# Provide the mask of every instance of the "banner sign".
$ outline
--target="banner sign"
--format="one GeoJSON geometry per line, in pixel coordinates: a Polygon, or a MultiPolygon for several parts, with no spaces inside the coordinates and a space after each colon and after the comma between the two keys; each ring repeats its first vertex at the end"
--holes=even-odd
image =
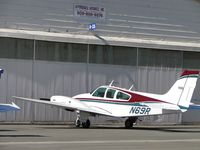
{"type": "Polygon", "coordinates": [[[74,16],[84,17],[96,19],[105,19],[105,9],[104,7],[96,6],[91,6],[83,4],[74,4],[74,16]]]}

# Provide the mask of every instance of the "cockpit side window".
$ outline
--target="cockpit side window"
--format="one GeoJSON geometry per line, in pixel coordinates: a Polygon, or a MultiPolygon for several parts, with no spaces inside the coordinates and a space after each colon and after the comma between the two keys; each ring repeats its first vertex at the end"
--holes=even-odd
{"type": "Polygon", "coordinates": [[[108,89],[106,94],[106,98],[114,98],[114,97],[116,90],[110,89],[108,89]]]}
{"type": "Polygon", "coordinates": [[[97,89],[92,95],[93,96],[100,97],[104,97],[104,96],[106,89],[106,88],[101,87],[97,89]]]}
{"type": "Polygon", "coordinates": [[[129,100],[130,96],[127,94],[123,93],[119,91],[117,94],[116,98],[119,99],[125,100],[129,100]]]}

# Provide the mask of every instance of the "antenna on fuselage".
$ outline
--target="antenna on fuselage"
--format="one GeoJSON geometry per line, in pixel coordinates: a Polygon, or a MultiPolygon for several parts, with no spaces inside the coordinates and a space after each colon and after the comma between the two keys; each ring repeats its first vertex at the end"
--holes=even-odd
{"type": "Polygon", "coordinates": [[[109,87],[110,85],[111,87],[114,82],[114,80],[112,80],[109,85],[109,87]]]}
{"type": "Polygon", "coordinates": [[[136,90],[135,84],[132,84],[129,89],[131,91],[134,87],[136,90]]]}
{"type": "Polygon", "coordinates": [[[134,86],[134,84],[132,84],[129,89],[129,91],[130,89],[131,91],[134,86]]]}
{"type": "Polygon", "coordinates": [[[113,80],[109,83],[108,87],[109,86],[115,86],[113,85],[114,83],[117,84],[119,83],[113,80]]]}
{"type": "Polygon", "coordinates": [[[120,83],[114,80],[111,81],[107,81],[109,82],[105,85],[112,86],[114,86],[114,84],[118,84],[120,83]]]}

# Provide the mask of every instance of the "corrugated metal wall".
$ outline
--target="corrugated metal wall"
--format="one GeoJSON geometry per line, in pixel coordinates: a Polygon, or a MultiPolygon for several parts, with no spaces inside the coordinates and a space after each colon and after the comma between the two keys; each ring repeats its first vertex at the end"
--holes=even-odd
{"type": "MultiPolygon", "coordinates": [[[[18,96],[38,98],[43,97],[49,97],[53,95],[61,95],[72,96],[81,93],[88,92],[100,85],[105,84],[114,79],[119,87],[129,88],[133,82],[135,83],[137,90],[156,93],[165,93],[169,89],[179,76],[180,69],[171,69],[144,67],[136,67],[112,65],[105,65],[91,64],[87,65],[82,63],[72,63],[58,62],[38,61],[24,60],[4,59],[0,59],[1,68],[6,69],[0,81],[0,88],[1,102],[11,102],[14,95],[18,96]]],[[[17,112],[0,113],[0,121],[17,122],[35,122],[42,121],[55,122],[72,121],[76,118],[74,113],[67,112],[55,107],[21,101],[15,101],[22,109],[17,112]]],[[[155,120],[167,122],[179,122],[181,116],[177,115],[171,115],[170,119],[168,116],[162,117],[154,117],[150,119],[146,117],[147,122],[155,120]]],[[[101,118],[102,121],[105,118],[101,118]]]]}

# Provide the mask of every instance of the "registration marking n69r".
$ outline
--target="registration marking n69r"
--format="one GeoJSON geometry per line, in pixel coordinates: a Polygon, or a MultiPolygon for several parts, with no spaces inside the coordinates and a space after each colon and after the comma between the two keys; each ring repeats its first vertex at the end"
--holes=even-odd
{"type": "Polygon", "coordinates": [[[147,107],[141,107],[135,106],[137,107],[132,107],[130,111],[129,110],[129,114],[143,114],[148,115],[151,110],[151,108],[147,107]]]}

